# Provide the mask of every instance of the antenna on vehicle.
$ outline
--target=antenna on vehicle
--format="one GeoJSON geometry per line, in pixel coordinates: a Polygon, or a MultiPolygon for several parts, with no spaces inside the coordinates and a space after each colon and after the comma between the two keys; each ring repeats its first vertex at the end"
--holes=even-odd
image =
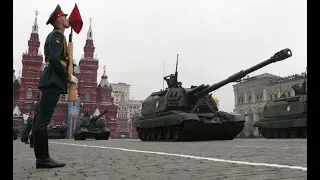
{"type": "MultiPolygon", "coordinates": [[[[280,85],[280,96],[282,96],[281,91],[281,83],[282,85],[281,81],[279,85],[280,85]]],[[[279,76],[281,80],[281,78],[280,73],[279,71],[279,76]]]]}
{"type": "MultiPolygon", "coordinates": [[[[165,76],[165,61],[164,59],[163,70],[163,78],[165,76]]],[[[163,79],[163,85],[162,90],[164,90],[164,81],[166,80],[163,79]]]]}

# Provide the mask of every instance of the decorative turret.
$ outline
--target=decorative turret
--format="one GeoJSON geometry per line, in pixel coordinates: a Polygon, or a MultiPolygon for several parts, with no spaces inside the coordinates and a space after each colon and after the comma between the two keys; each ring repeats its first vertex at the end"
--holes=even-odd
{"type": "Polygon", "coordinates": [[[125,106],[126,104],[125,99],[124,90],[122,90],[121,94],[120,103],[119,101],[119,106],[125,106]]]}
{"type": "Polygon", "coordinates": [[[32,30],[30,38],[28,42],[29,49],[28,50],[28,54],[33,55],[38,55],[40,44],[38,32],[38,28],[37,17],[39,13],[38,11],[35,11],[36,16],[32,27],[32,30]]]}
{"type": "Polygon", "coordinates": [[[92,19],[90,17],[90,24],[89,29],[87,33],[87,37],[85,46],[84,47],[84,58],[89,60],[93,60],[93,57],[95,49],[93,42],[93,36],[91,24],[92,23],[92,19]]]}
{"type": "Polygon", "coordinates": [[[96,108],[95,113],[94,111],[93,116],[99,116],[100,114],[100,112],[98,108],[96,108]]]}
{"type": "Polygon", "coordinates": [[[101,80],[99,84],[101,87],[108,86],[109,88],[110,84],[108,80],[108,76],[106,74],[106,67],[105,64],[103,69],[104,71],[102,77],[101,75],[101,80]]]}
{"type": "Polygon", "coordinates": [[[21,116],[22,113],[21,112],[18,106],[17,104],[13,110],[13,116],[21,116]]]}

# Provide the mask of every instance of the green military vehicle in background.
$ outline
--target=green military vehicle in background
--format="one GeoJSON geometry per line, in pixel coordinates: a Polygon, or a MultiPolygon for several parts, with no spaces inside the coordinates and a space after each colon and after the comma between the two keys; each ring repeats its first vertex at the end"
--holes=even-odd
{"type": "Polygon", "coordinates": [[[79,118],[79,120],[76,125],[76,127],[74,133],[74,140],[84,140],[87,138],[93,138],[97,140],[108,140],[111,132],[110,129],[108,129],[106,125],[107,123],[106,119],[102,117],[109,110],[106,110],[97,116],[89,116],[88,111],[87,111],[85,115],[79,118]]]}
{"type": "Polygon", "coordinates": [[[256,122],[253,127],[257,127],[262,136],[268,139],[287,138],[307,138],[307,73],[305,73],[305,79],[301,87],[299,84],[292,86],[296,96],[291,97],[287,97],[283,95],[278,99],[272,100],[267,103],[264,107],[263,116],[260,121],[256,122]]]}
{"type": "Polygon", "coordinates": [[[48,132],[48,139],[65,139],[66,137],[67,130],[67,126],[65,125],[57,125],[53,123],[50,123],[47,128],[48,132]]]}

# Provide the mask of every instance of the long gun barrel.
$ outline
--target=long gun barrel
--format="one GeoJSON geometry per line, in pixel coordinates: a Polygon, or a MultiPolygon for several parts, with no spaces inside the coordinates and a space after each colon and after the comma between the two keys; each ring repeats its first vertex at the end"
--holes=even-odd
{"type": "Polygon", "coordinates": [[[107,110],[105,110],[105,111],[101,113],[101,114],[97,116],[92,118],[93,122],[94,121],[100,118],[106,113],[109,111],[107,110]]]}
{"type": "Polygon", "coordinates": [[[197,93],[206,88],[210,86],[202,84],[194,88],[188,92],[188,96],[192,96],[192,95],[197,93]]]}
{"type": "Polygon", "coordinates": [[[241,70],[241,71],[237,73],[232,75],[226,79],[212,85],[204,89],[197,93],[197,95],[201,96],[207,94],[220,88],[232,82],[234,82],[244,77],[248,74],[257,70],[263,67],[276,62],[284,60],[292,56],[292,53],[290,49],[288,48],[286,48],[276,53],[270,58],[260,63],[245,70],[241,70]]]}

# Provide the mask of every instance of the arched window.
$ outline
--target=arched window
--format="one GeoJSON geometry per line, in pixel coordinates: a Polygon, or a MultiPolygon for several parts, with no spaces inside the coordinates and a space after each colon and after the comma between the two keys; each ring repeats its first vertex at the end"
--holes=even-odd
{"type": "Polygon", "coordinates": [[[91,95],[91,93],[88,89],[85,94],[85,99],[86,101],[90,101],[91,95]]]}
{"type": "Polygon", "coordinates": [[[106,101],[106,94],[104,92],[102,95],[102,101],[106,101]]]}
{"type": "Polygon", "coordinates": [[[31,99],[33,94],[32,90],[33,92],[32,88],[28,87],[30,88],[27,88],[26,93],[26,97],[27,99],[31,99]]]}

